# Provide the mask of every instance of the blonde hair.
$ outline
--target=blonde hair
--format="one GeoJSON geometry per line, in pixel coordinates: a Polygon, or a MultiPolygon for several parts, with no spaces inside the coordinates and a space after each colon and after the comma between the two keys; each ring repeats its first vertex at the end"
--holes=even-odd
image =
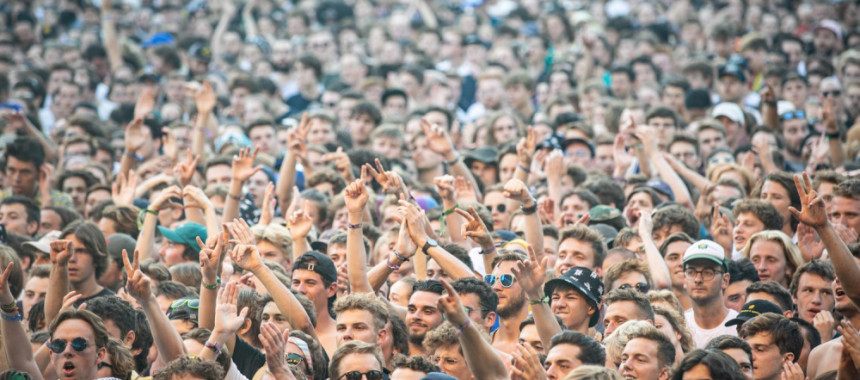
{"type": "Polygon", "coordinates": [[[266,241],[276,246],[284,252],[285,257],[292,257],[292,240],[290,232],[283,225],[272,223],[268,225],[256,225],[250,228],[257,241],[266,241]]]}
{"type": "Polygon", "coordinates": [[[646,321],[640,320],[636,320],[632,321],[628,321],[620,326],[610,335],[604,339],[603,343],[606,349],[607,360],[615,364],[615,368],[620,365],[622,353],[624,348],[630,340],[630,336],[637,333],[654,329],[654,326],[646,321]]]}
{"type": "Polygon", "coordinates": [[[747,194],[751,193],[755,184],[755,177],[749,170],[735,163],[724,163],[713,166],[709,169],[706,175],[710,182],[715,183],[719,180],[722,175],[728,172],[738,172],[742,180],[743,180],[741,184],[744,188],[747,194]]]}
{"type": "Polygon", "coordinates": [[[578,367],[569,373],[567,375],[563,380],[622,380],[621,374],[615,370],[601,366],[591,365],[584,365],[578,367]]]}
{"type": "Polygon", "coordinates": [[[757,241],[772,241],[778,243],[782,247],[790,272],[786,277],[789,282],[794,273],[804,262],[802,255],[797,245],[793,243],[791,238],[782,231],[772,230],[765,230],[757,233],[750,237],[743,248],[742,253],[742,258],[750,259],[752,245],[757,241]]]}
{"type": "Polygon", "coordinates": [[[675,294],[671,290],[665,289],[659,290],[652,290],[647,293],[647,295],[652,305],[652,307],[659,303],[666,303],[671,305],[673,310],[677,312],[679,315],[683,315],[684,312],[679,300],[675,294]]]}
{"type": "Polygon", "coordinates": [[[687,327],[685,318],[680,314],[673,310],[660,306],[652,306],[655,313],[655,319],[658,314],[665,317],[672,327],[673,330],[681,336],[679,340],[683,353],[687,353],[696,348],[691,333],[687,327]]]}

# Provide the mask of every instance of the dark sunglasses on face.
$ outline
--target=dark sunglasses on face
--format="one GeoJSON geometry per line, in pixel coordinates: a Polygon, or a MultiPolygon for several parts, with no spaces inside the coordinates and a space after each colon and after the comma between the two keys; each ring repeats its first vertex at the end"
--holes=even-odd
{"type": "Polygon", "coordinates": [[[836,96],[840,96],[841,94],[841,90],[837,89],[838,90],[822,91],[821,93],[823,98],[824,97],[828,97],[831,95],[836,96]]]}
{"type": "Polygon", "coordinates": [[[353,371],[345,373],[338,378],[338,380],[342,379],[351,380],[362,380],[362,378],[366,378],[368,380],[383,380],[383,372],[376,370],[372,370],[364,373],[357,371],[353,371]]]}
{"type": "Polygon", "coordinates": [[[304,361],[304,357],[298,354],[294,353],[288,353],[286,357],[286,362],[291,365],[298,365],[304,361]]]}
{"type": "MultiPolygon", "coordinates": [[[[60,354],[64,352],[68,344],[68,341],[60,339],[53,339],[48,345],[49,349],[56,354],[60,354]]],[[[81,352],[87,349],[89,342],[84,338],[79,338],[72,339],[71,346],[75,352],[81,352]]]]}
{"type": "Polygon", "coordinates": [[[805,112],[802,110],[798,110],[794,111],[791,111],[783,113],[780,117],[783,121],[798,119],[802,120],[806,118],[805,112]]]}
{"type": "Polygon", "coordinates": [[[635,288],[635,290],[641,293],[647,293],[650,289],[647,283],[637,283],[634,285],[627,284],[623,284],[618,288],[621,289],[628,289],[635,288]]]}
{"type": "Polygon", "coordinates": [[[497,279],[498,279],[503,287],[508,288],[512,286],[515,281],[515,278],[513,274],[503,274],[499,276],[489,274],[484,276],[484,280],[488,285],[493,286],[497,279]]]}
{"type": "Polygon", "coordinates": [[[489,205],[487,206],[488,208],[491,213],[495,211],[501,213],[507,212],[506,211],[506,204],[502,203],[501,204],[495,205],[489,205]]]}

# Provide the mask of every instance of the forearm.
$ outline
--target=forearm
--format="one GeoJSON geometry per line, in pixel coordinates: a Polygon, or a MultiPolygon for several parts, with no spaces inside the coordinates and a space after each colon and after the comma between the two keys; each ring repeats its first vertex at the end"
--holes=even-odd
{"type": "Polygon", "coordinates": [[[306,333],[315,339],[318,339],[312,323],[309,317],[300,303],[293,294],[274,274],[267,266],[262,265],[252,270],[252,272],[263,284],[268,291],[279,310],[286,317],[292,328],[302,331],[306,333]]]}
{"type": "MultiPolygon", "coordinates": [[[[202,209],[197,207],[192,207],[188,208],[185,208],[185,217],[187,221],[197,223],[206,226],[206,221],[204,213],[202,209]]],[[[208,234],[208,229],[207,232],[208,234]]]]}
{"type": "Polygon", "coordinates": [[[650,179],[653,175],[650,160],[644,149],[640,146],[633,147],[638,161],[639,169],[640,173],[650,179]]]}
{"type": "Polygon", "coordinates": [[[557,334],[563,331],[557,320],[555,315],[552,312],[548,304],[544,303],[531,306],[532,313],[537,331],[544,347],[549,347],[551,338],[557,334]]]}
{"type": "Polygon", "coordinates": [[[24,118],[26,126],[25,126],[24,130],[26,134],[36,139],[45,151],[45,161],[50,163],[57,162],[58,156],[58,149],[56,145],[48,139],[46,138],[44,134],[40,131],[26,118],[24,118]]]}
{"type": "Polygon", "coordinates": [[[844,241],[838,235],[829,221],[825,226],[816,229],[826,249],[833,264],[836,275],[842,283],[842,287],[850,299],[857,304],[860,304],[860,267],[854,258],[844,241]]]}
{"type": "MultiPolygon", "coordinates": [[[[291,198],[296,179],[296,163],[297,159],[295,153],[291,152],[288,152],[285,157],[284,161],[281,166],[278,180],[276,184],[276,197],[277,195],[279,205],[290,205],[292,200],[291,198]]],[[[286,214],[285,217],[289,217],[286,214]]]]}
{"type": "Polygon", "coordinates": [[[160,357],[162,357],[165,362],[169,362],[186,354],[184,345],[180,336],[160,307],[154,295],[151,295],[148,300],[137,300],[141,305],[149,326],[160,357]]]}
{"type": "MultiPolygon", "coordinates": [[[[374,291],[367,277],[367,256],[363,242],[362,228],[358,228],[347,228],[347,240],[346,244],[347,256],[347,274],[349,281],[350,289],[350,293],[368,293],[374,291]]],[[[349,224],[356,225],[360,225],[362,218],[362,212],[357,213],[349,212],[348,218],[349,224]]]]}
{"type": "Polygon", "coordinates": [[[45,319],[46,325],[50,325],[53,320],[58,316],[62,307],[63,297],[69,292],[70,284],[69,286],[68,265],[53,264],[51,270],[49,277],[49,289],[46,293],[45,302],[45,319]]]}
{"type": "Polygon", "coordinates": [[[101,27],[104,41],[104,48],[105,48],[109,66],[111,72],[114,72],[123,65],[122,57],[115,26],[115,22],[112,20],[110,15],[103,15],[101,27]]]}
{"type": "Polygon", "coordinates": [[[463,236],[461,231],[463,222],[462,218],[454,211],[458,206],[457,202],[443,201],[443,208],[446,215],[444,215],[445,229],[441,233],[445,233],[446,230],[451,242],[462,245],[466,245],[466,238],[463,236]]]}
{"type": "Polygon", "coordinates": [[[153,251],[155,232],[158,220],[157,219],[157,215],[149,212],[145,212],[144,222],[139,234],[135,249],[139,251],[144,257],[150,257],[153,251]]]}
{"type": "MultiPolygon", "coordinates": [[[[528,244],[534,249],[537,260],[537,264],[540,265],[544,254],[544,244],[542,224],[540,217],[536,211],[529,214],[524,214],[525,218],[524,235],[528,244]]],[[[537,207],[537,202],[533,199],[527,202],[531,202],[534,206],[524,205],[524,207],[537,207]]]]}
{"type": "Polygon", "coordinates": [[[228,223],[239,217],[239,205],[242,195],[242,190],[243,182],[238,180],[234,177],[231,181],[228,195],[225,201],[222,217],[223,223],[228,223]]]}
{"type": "MultiPolygon", "coordinates": [[[[21,321],[12,321],[2,320],[2,334],[3,342],[10,367],[16,370],[29,373],[35,379],[42,379],[42,371],[34,359],[28,336],[21,321]]],[[[9,315],[7,313],[2,314],[9,315]]]]}
{"type": "Polygon", "coordinates": [[[220,225],[217,218],[217,214],[214,208],[210,207],[204,211],[205,217],[205,224],[207,231],[207,236],[217,236],[220,232],[221,234],[220,225]]]}
{"type": "Polygon", "coordinates": [[[298,259],[302,255],[307,252],[312,251],[306,237],[303,237],[299,239],[293,239],[293,260],[298,259]]]}
{"type": "Polygon", "coordinates": [[[135,167],[137,163],[136,159],[129,156],[128,153],[123,153],[121,160],[120,171],[124,176],[128,176],[131,169],[135,167]]]}
{"type": "Polygon", "coordinates": [[[640,238],[643,242],[643,246],[645,250],[646,262],[650,270],[655,289],[671,289],[671,279],[669,270],[662,257],[651,236],[646,236],[646,234],[640,234],[640,238]]]}
{"type": "Polygon", "coordinates": [[[776,102],[769,104],[762,102],[761,112],[763,125],[772,127],[775,131],[780,131],[781,129],[777,112],[776,102]]]}
{"type": "Polygon", "coordinates": [[[656,168],[661,179],[669,186],[673,193],[675,202],[692,210],[694,210],[695,206],[692,202],[689,191],[680,176],[671,167],[663,156],[658,152],[654,152],[652,161],[656,168]]]}
{"type": "Polygon", "coordinates": [[[471,185],[476,195],[476,199],[482,199],[482,195],[473,174],[465,164],[461,158],[457,160],[456,153],[453,152],[445,157],[446,161],[450,162],[456,159],[456,164],[449,166],[450,174],[455,177],[461,176],[467,180],[471,185]]]}
{"type": "Polygon", "coordinates": [[[374,293],[378,291],[384,285],[388,278],[393,272],[393,270],[389,268],[386,262],[382,262],[377,264],[372,268],[368,272],[367,277],[371,287],[374,293]]]}
{"type": "Polygon", "coordinates": [[[846,155],[842,144],[840,139],[836,138],[828,138],[828,148],[830,159],[830,168],[836,168],[842,165],[845,161],[846,155]]]}
{"type": "Polygon", "coordinates": [[[434,259],[445,272],[454,280],[467,277],[473,277],[473,274],[466,264],[461,261],[444,249],[440,247],[434,247],[428,250],[430,257],[434,259]]]}
{"type": "Polygon", "coordinates": [[[250,10],[249,12],[246,4],[246,9],[243,13],[243,23],[245,28],[245,32],[246,40],[254,37],[258,36],[258,29],[254,18],[250,10]]]}
{"type": "Polygon", "coordinates": [[[420,281],[423,281],[427,279],[427,256],[418,248],[416,253],[413,257],[413,262],[416,279],[420,281]]]}
{"type": "Polygon", "coordinates": [[[198,319],[198,327],[207,329],[211,331],[214,327],[215,323],[215,313],[217,301],[217,296],[218,288],[212,289],[205,288],[208,285],[217,284],[217,280],[203,278],[199,295],[200,305],[198,319]]]}
{"type": "Polygon", "coordinates": [[[685,179],[689,182],[696,188],[703,190],[712,183],[708,179],[703,176],[696,171],[687,167],[684,165],[670,165],[672,169],[679,175],[685,179]]]}
{"type": "MultiPolygon", "coordinates": [[[[231,337],[235,336],[235,332],[230,333],[226,332],[212,331],[206,343],[213,343],[225,349],[227,344],[231,337]]],[[[216,361],[218,355],[216,353],[213,349],[204,346],[197,355],[204,360],[216,361]]]]}
{"type": "Polygon", "coordinates": [[[471,324],[462,330],[462,334],[459,339],[466,362],[476,379],[496,380],[509,379],[506,366],[501,358],[487,340],[483,338],[481,334],[476,327],[471,324]]]}

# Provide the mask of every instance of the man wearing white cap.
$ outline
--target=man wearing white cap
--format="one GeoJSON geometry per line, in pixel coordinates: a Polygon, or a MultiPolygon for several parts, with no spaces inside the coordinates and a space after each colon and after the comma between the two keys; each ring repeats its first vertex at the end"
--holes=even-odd
{"type": "Polygon", "coordinates": [[[748,142],[748,135],[745,126],[745,117],[742,109],[738,104],[730,102],[724,102],[717,105],[712,111],[711,116],[722,123],[726,130],[726,134],[729,138],[728,142],[731,148],[735,149],[742,144],[748,142]]]}
{"type": "Polygon", "coordinates": [[[685,312],[685,318],[689,329],[698,348],[704,348],[710,340],[718,336],[727,334],[737,336],[737,331],[733,328],[726,327],[725,323],[737,316],[737,312],[726,307],[724,303],[723,294],[729,283],[728,265],[726,259],[724,250],[718,243],[708,240],[701,240],[692,244],[685,252],[683,259],[685,275],[685,284],[693,303],[692,309],[685,312]]]}

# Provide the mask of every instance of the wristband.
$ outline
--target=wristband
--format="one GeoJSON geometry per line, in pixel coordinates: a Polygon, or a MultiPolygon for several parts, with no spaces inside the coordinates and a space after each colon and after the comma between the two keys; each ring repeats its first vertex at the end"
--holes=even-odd
{"type": "Polygon", "coordinates": [[[16,314],[12,316],[11,316],[7,314],[0,314],[0,317],[4,320],[12,322],[18,322],[22,320],[22,314],[17,312],[17,310],[16,309],[16,314]]]}
{"type": "Polygon", "coordinates": [[[393,271],[398,270],[400,269],[400,265],[395,265],[391,263],[390,258],[388,258],[386,262],[387,267],[391,270],[393,271]]]}
{"type": "Polygon", "coordinates": [[[455,157],[454,159],[450,161],[446,161],[445,164],[448,166],[453,166],[457,164],[460,161],[461,157],[461,156],[459,152],[455,152],[454,151],[455,157]]]}
{"type": "Polygon", "coordinates": [[[482,250],[481,249],[480,254],[483,255],[491,254],[497,251],[496,250],[495,244],[493,247],[487,250],[482,250]]]}
{"type": "Polygon", "coordinates": [[[530,168],[525,167],[522,163],[518,163],[518,167],[526,173],[529,173],[530,175],[531,171],[530,168]]]}
{"type": "Polygon", "coordinates": [[[230,194],[228,192],[228,196],[233,199],[237,201],[241,201],[241,197],[236,195],[230,194]]]}
{"type": "Polygon", "coordinates": [[[545,296],[543,297],[538,299],[534,299],[530,300],[530,305],[536,305],[545,304],[549,304],[549,297],[545,296]]]}
{"type": "Polygon", "coordinates": [[[462,334],[463,330],[470,326],[470,321],[471,323],[470,317],[469,319],[467,314],[466,322],[460,326],[458,326],[457,336],[459,336],[462,334]]]}
{"type": "Polygon", "coordinates": [[[202,284],[205,289],[214,290],[216,290],[221,284],[221,280],[219,276],[216,280],[215,284],[210,285],[204,284],[202,284]]]}
{"type": "Polygon", "coordinates": [[[222,349],[221,344],[217,342],[212,342],[208,341],[205,343],[205,347],[211,349],[216,355],[216,356],[220,354],[222,349]]]}
{"type": "Polygon", "coordinates": [[[841,133],[839,132],[831,133],[827,132],[829,133],[825,133],[825,137],[829,139],[834,139],[838,140],[841,139],[841,133]]]}
{"type": "Polygon", "coordinates": [[[403,262],[408,262],[409,260],[410,259],[402,255],[395,249],[393,252],[395,256],[396,257],[403,262]]]}
{"type": "Polygon", "coordinates": [[[8,313],[14,312],[17,308],[17,301],[13,301],[12,303],[4,305],[0,305],[0,310],[1,310],[8,313]]]}
{"type": "Polygon", "coordinates": [[[362,228],[362,224],[360,223],[355,224],[347,223],[348,230],[349,229],[360,229],[362,228]]]}
{"type": "Polygon", "coordinates": [[[443,237],[445,236],[446,226],[446,222],[445,217],[455,212],[455,210],[459,208],[459,204],[454,204],[456,205],[452,208],[448,210],[444,210],[439,217],[440,227],[440,236],[443,237]]]}
{"type": "Polygon", "coordinates": [[[133,158],[139,162],[141,162],[144,160],[144,156],[129,152],[127,152],[124,154],[128,157],[133,158]]]}
{"type": "Polygon", "coordinates": [[[772,106],[776,106],[777,104],[777,102],[775,101],[762,101],[762,104],[765,105],[772,106]]]}
{"type": "Polygon", "coordinates": [[[533,199],[534,203],[533,205],[529,207],[521,206],[522,213],[525,215],[529,215],[533,214],[537,211],[538,207],[538,206],[537,202],[533,199]]]}

